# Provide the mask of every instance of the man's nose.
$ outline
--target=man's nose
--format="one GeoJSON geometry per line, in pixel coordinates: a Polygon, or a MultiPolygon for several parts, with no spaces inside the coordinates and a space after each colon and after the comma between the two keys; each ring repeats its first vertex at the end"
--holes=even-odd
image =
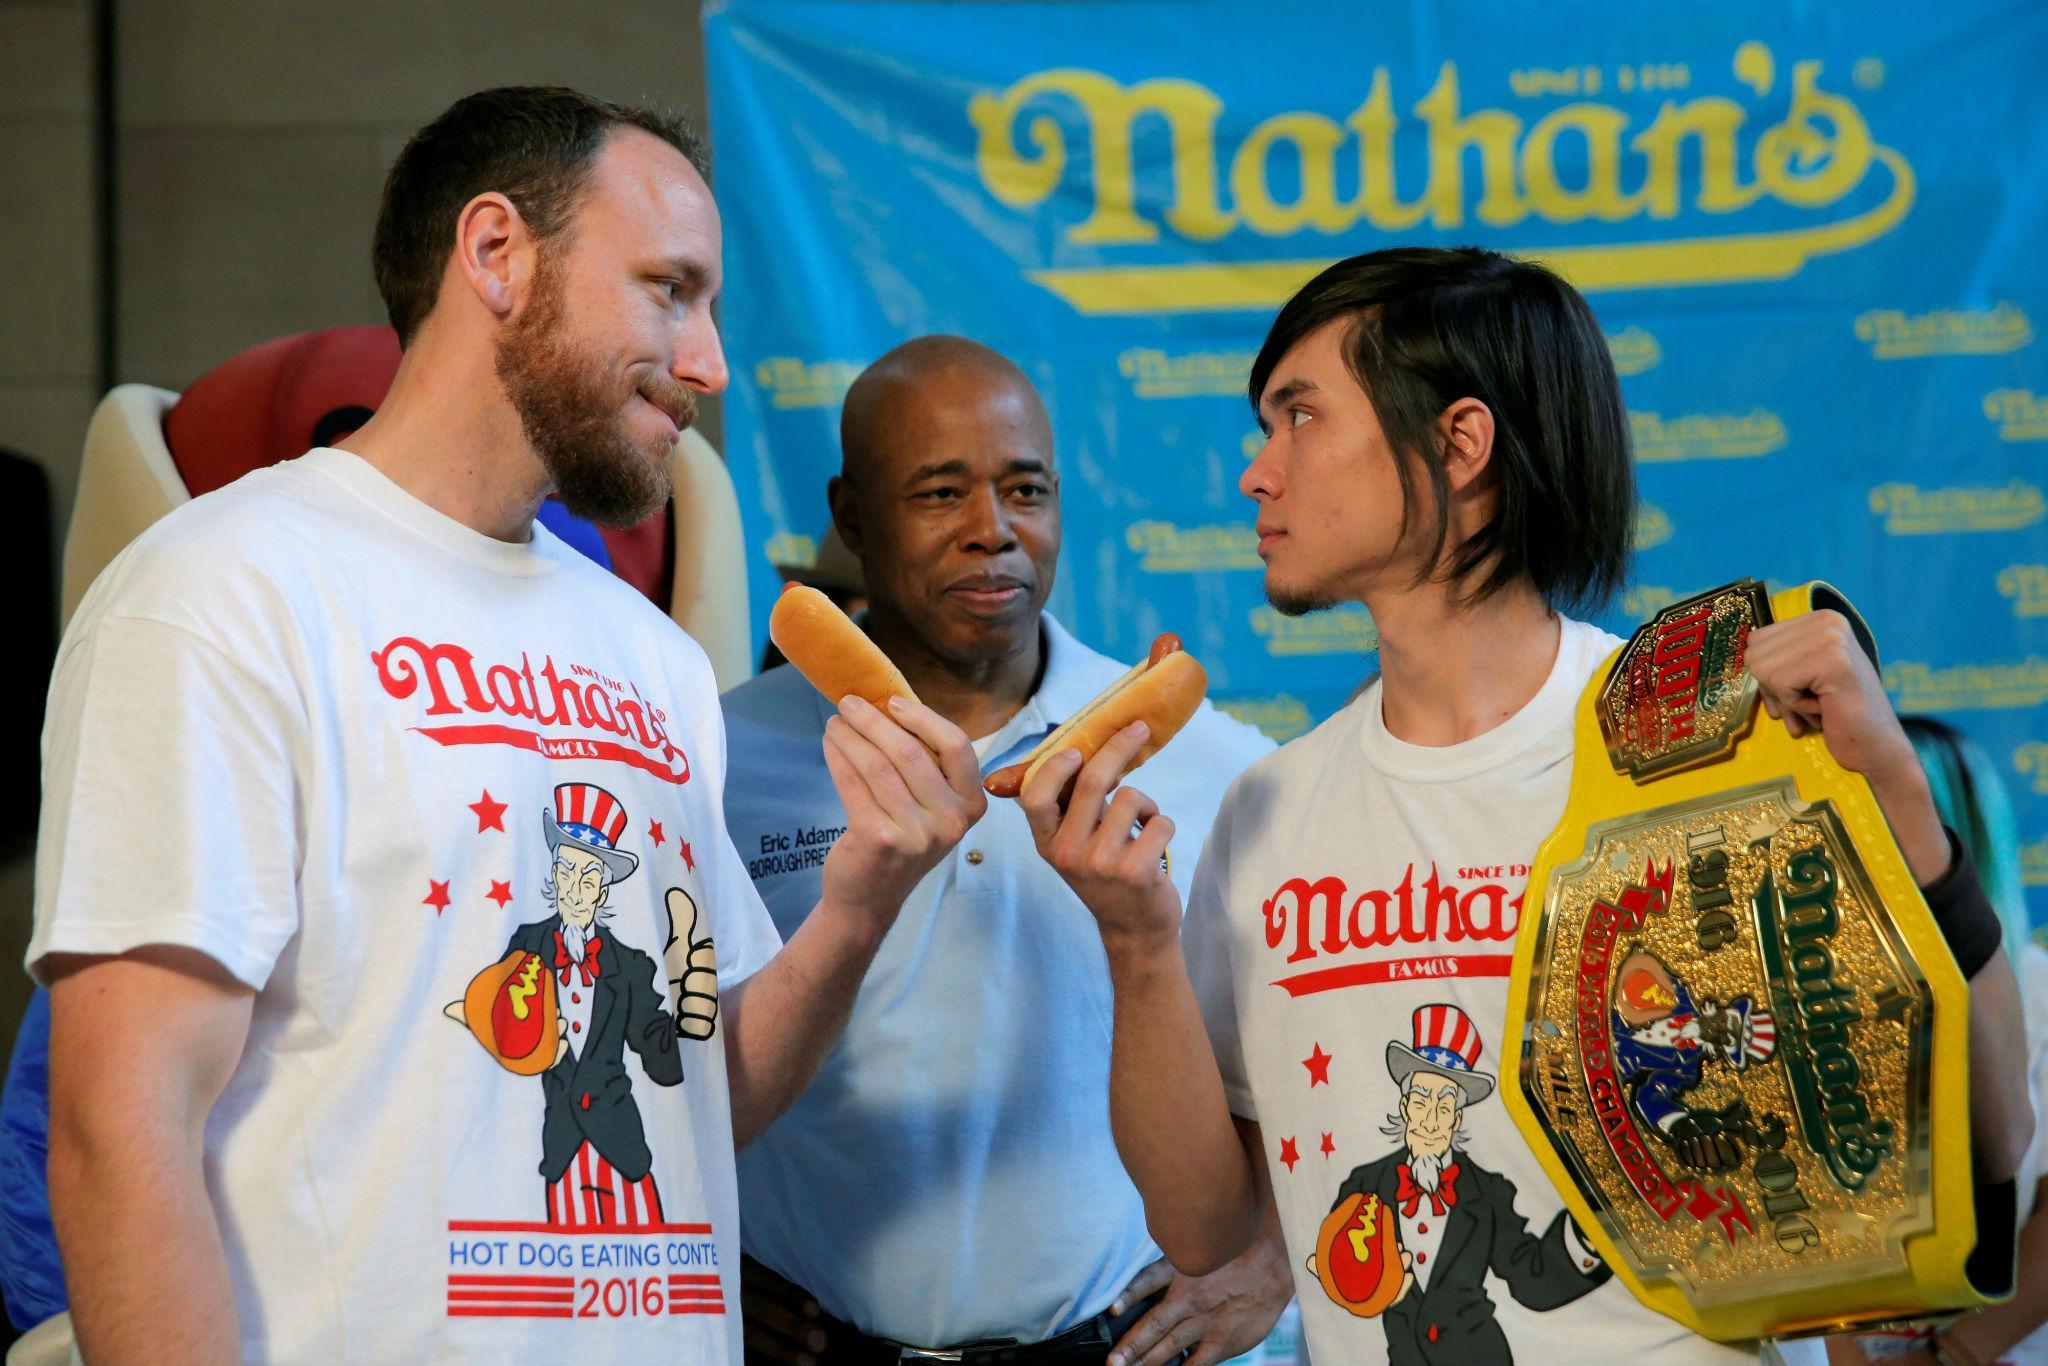
{"type": "Polygon", "coordinates": [[[1281,490],[1281,483],[1274,457],[1275,447],[1280,435],[1277,431],[1268,436],[1251,462],[1240,475],[1238,486],[1240,493],[1256,501],[1278,497],[1281,490]]]}
{"type": "Polygon", "coordinates": [[[969,496],[964,516],[963,539],[968,548],[988,552],[1008,550],[1017,543],[1008,512],[996,490],[984,486],[969,496]]]}
{"type": "Polygon", "coordinates": [[[729,372],[721,338],[708,306],[701,304],[691,310],[670,361],[670,372],[673,378],[699,393],[720,394],[728,387],[729,372]]]}

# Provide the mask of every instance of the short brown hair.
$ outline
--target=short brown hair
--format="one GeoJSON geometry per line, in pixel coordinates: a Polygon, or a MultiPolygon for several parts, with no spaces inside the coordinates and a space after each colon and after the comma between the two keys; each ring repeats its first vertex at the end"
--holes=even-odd
{"type": "Polygon", "coordinates": [[[408,344],[435,305],[461,210],[479,194],[494,191],[505,194],[537,238],[549,238],[569,227],[575,206],[606,138],[617,128],[638,128],[673,146],[708,178],[708,157],[700,137],[681,117],[595,98],[566,87],[498,87],[464,97],[410,139],[386,177],[373,243],[372,262],[377,285],[402,346],[408,344]]]}

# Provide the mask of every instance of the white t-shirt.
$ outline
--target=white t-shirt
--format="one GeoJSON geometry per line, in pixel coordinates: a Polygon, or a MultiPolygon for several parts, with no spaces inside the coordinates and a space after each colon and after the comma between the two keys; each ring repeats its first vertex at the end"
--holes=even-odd
{"type": "Polygon", "coordinates": [[[1385,729],[1377,682],[1326,723],[1253,766],[1232,785],[1203,854],[1183,932],[1187,957],[1234,1112],[1259,1122],[1311,1355],[1320,1362],[1466,1363],[1625,1361],[1641,1366],[1754,1359],[1696,1336],[1636,1301],[1587,1248],[1500,1100],[1507,979],[1530,861],[1561,816],[1569,787],[1573,711],[1585,683],[1618,640],[1582,623],[1563,621],[1556,663],[1535,698],[1496,729],[1453,747],[1421,747],[1398,740],[1385,729]],[[1353,1190],[1377,1195],[1392,1207],[1418,1283],[1378,1317],[1356,1317],[1329,1295],[1308,1265],[1324,1217],[1353,1190]],[[1411,1128],[1401,1084],[1419,1077],[1425,1090],[1411,1128]],[[1445,1093],[1463,1101],[1461,1131],[1441,1150],[1450,1126],[1445,1093]],[[1432,1178],[1431,1165],[1456,1165],[1457,1175],[1432,1178]]]}
{"type": "Polygon", "coordinates": [[[487,538],[421,504],[352,453],[321,449],[192,502],[147,531],[97,580],[66,635],[50,699],[31,967],[52,952],[111,954],[154,943],[203,950],[256,992],[247,1044],[206,1128],[206,1173],[222,1231],[248,1361],[740,1360],[737,1209],[723,1040],[677,1036],[665,948],[711,936],[727,990],[771,957],[779,941],[724,830],[724,738],[711,670],[701,650],[645,599],[537,526],[525,545],[487,538]],[[444,1010],[515,946],[539,955],[561,1001],[568,1051],[540,1077],[514,1074],[444,1010]],[[592,942],[573,956],[558,936],[600,899],[592,942]]]}

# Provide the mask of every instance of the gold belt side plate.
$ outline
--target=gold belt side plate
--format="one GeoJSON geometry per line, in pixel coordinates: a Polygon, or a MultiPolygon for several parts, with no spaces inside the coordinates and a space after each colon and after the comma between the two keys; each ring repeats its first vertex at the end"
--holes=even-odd
{"type": "Polygon", "coordinates": [[[1835,590],[1813,583],[1771,596],[1746,580],[1669,607],[1618,650],[1581,696],[1567,812],[1537,857],[1513,965],[1506,1035],[1519,1064],[1502,1098],[1576,1219],[1618,1275],[1642,1301],[1710,1338],[1736,1340],[1896,1320],[1986,1303],[1963,1274],[1976,1239],[1968,1147],[1967,988],[1864,778],[1836,765],[1818,734],[1797,739],[1762,711],[1744,661],[1749,631],[1824,606],[1846,611],[1867,641],[1867,630],[1835,590]]]}

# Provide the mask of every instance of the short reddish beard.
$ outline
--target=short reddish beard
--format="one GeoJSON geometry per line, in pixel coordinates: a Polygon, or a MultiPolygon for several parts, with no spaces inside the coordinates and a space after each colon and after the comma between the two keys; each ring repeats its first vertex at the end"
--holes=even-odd
{"type": "MultiPolygon", "coordinates": [[[[667,444],[657,450],[635,441],[624,428],[622,398],[601,361],[567,339],[566,287],[558,257],[566,246],[543,243],[538,252],[532,292],[525,308],[508,322],[497,349],[495,370],[558,497],[572,513],[598,523],[625,527],[644,520],[665,502],[673,489],[667,444]]],[[[687,427],[695,419],[695,403],[688,389],[658,371],[640,389],[687,427]]]]}

